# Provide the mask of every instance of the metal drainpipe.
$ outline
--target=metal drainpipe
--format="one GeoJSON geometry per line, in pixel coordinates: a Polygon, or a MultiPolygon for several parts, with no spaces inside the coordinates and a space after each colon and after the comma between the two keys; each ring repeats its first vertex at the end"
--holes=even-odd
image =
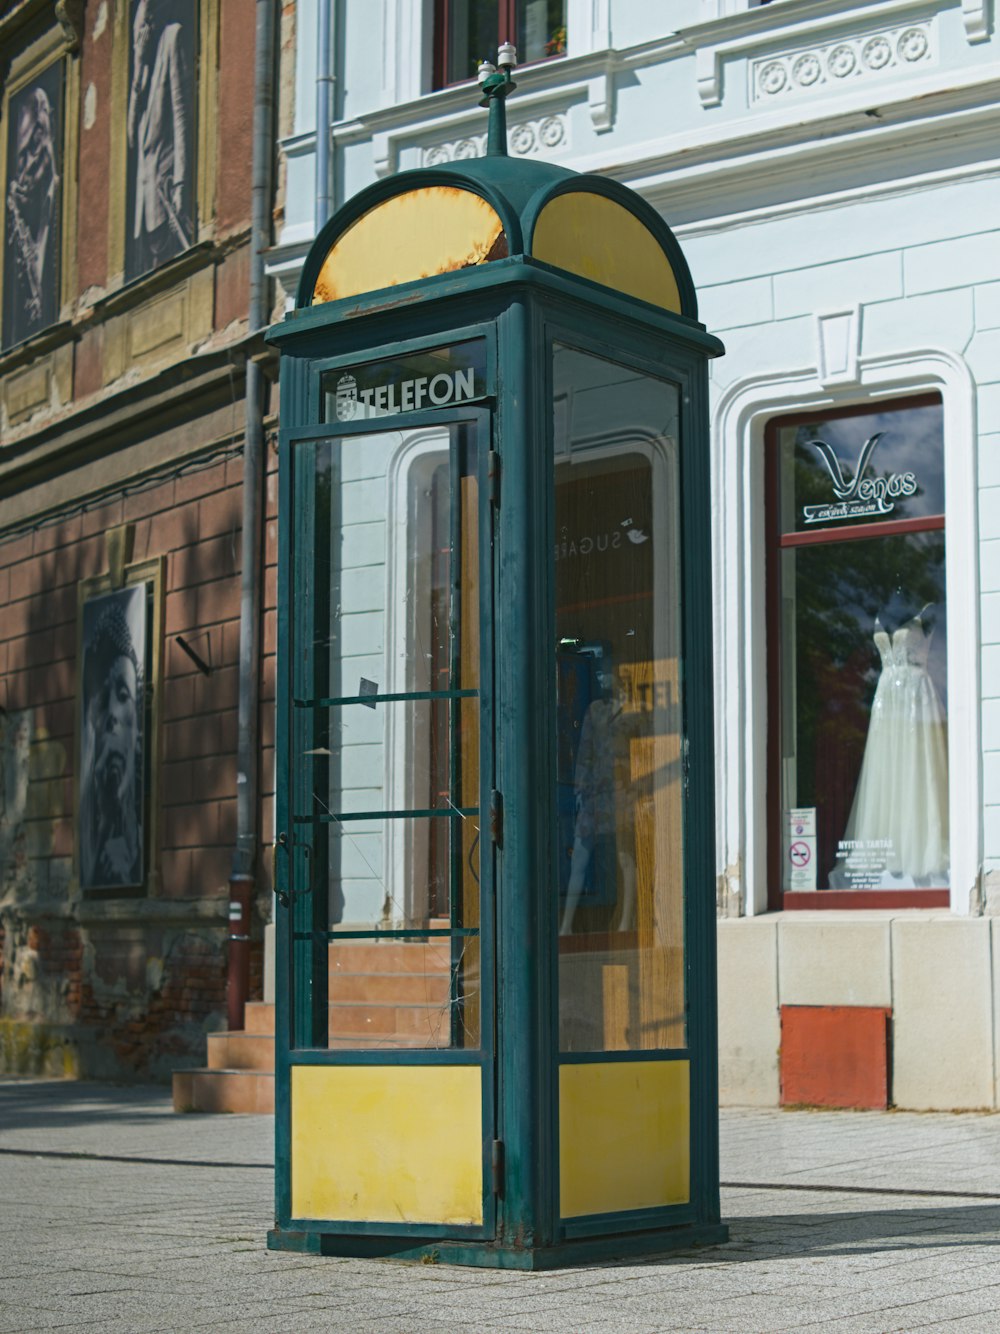
{"type": "MultiPolygon", "coordinates": [[[[237,833],[230,884],[227,1007],[228,1029],[243,1030],[249,983],[250,922],[254,895],[258,837],[258,723],[260,676],[260,622],[262,543],[262,504],[266,446],[264,436],[264,379],[259,362],[251,357],[246,364],[244,469],[242,507],[237,779],[237,833]]],[[[268,290],[263,253],[270,240],[273,184],[276,0],[257,0],[256,7],[250,256],[248,323],[251,334],[265,326],[269,313],[268,290]]]]}
{"type": "Polygon", "coordinates": [[[333,68],[334,36],[333,32],[335,0],[319,0],[317,18],[316,126],[315,211],[315,233],[317,234],[333,212],[332,154],[331,127],[333,116],[333,87],[335,80],[333,68]]]}

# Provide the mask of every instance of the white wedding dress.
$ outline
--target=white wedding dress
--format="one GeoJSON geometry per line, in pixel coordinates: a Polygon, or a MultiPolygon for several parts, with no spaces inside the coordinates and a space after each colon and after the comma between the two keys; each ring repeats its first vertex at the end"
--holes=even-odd
{"type": "MultiPolygon", "coordinates": [[[[921,616],[927,608],[890,634],[876,617],[873,639],[881,657],[881,672],[874,697],[863,762],[844,838],[886,868],[880,882],[889,888],[931,883],[942,888],[948,884],[949,851],[947,729],[943,707],[927,668],[932,632],[925,629],[921,616]]],[[[840,852],[830,884],[839,886],[851,881],[849,862],[853,855],[850,846],[840,852]]]]}

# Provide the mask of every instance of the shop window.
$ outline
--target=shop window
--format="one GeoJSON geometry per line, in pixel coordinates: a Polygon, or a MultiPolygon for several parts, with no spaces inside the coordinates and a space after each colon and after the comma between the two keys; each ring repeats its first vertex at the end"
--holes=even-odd
{"type": "Polygon", "coordinates": [[[481,60],[495,58],[498,45],[509,41],[515,44],[520,65],[546,60],[567,53],[567,0],[437,0],[435,11],[435,54],[434,87],[439,88],[475,78],[481,60]]]}
{"type": "Polygon", "coordinates": [[[769,550],[768,566],[770,906],[947,906],[949,899],[948,708],[945,510],[942,406],[936,395],[829,413],[777,419],[768,428],[769,550]]]}

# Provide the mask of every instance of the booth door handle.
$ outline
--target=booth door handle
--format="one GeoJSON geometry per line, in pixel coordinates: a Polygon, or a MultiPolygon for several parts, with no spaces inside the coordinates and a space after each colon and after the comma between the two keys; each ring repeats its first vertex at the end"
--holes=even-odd
{"type": "Polygon", "coordinates": [[[311,893],[313,889],[312,856],[312,850],[309,844],[301,844],[306,863],[306,883],[304,887],[297,890],[290,885],[287,891],[277,890],[277,865],[279,848],[283,848],[287,852],[291,852],[291,844],[286,832],[280,832],[272,846],[272,884],[279,902],[284,907],[289,907],[292,898],[297,894],[302,895],[311,893]]]}
{"type": "Polygon", "coordinates": [[[277,836],[272,845],[271,856],[272,888],[281,906],[287,907],[290,901],[288,893],[278,889],[277,870],[279,848],[284,848],[287,852],[288,844],[288,838],[286,832],[282,831],[277,836]]]}

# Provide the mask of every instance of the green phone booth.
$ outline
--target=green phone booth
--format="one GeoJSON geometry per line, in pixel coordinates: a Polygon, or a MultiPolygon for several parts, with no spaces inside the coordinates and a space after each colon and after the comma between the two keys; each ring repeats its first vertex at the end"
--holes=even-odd
{"type": "Polygon", "coordinates": [[[509,67],[481,72],[490,116],[488,155],[380,180],[344,206],[319,234],[304,267],[296,308],[269,335],[281,351],[277,884],[276,1219],[270,1246],[340,1255],[390,1255],[509,1267],[540,1267],[724,1240],[718,1199],[711,601],[707,359],[723,350],[697,320],[694,288],[678,243],[650,205],[614,181],[506,156],[504,98],[512,86],[509,67]]]}

